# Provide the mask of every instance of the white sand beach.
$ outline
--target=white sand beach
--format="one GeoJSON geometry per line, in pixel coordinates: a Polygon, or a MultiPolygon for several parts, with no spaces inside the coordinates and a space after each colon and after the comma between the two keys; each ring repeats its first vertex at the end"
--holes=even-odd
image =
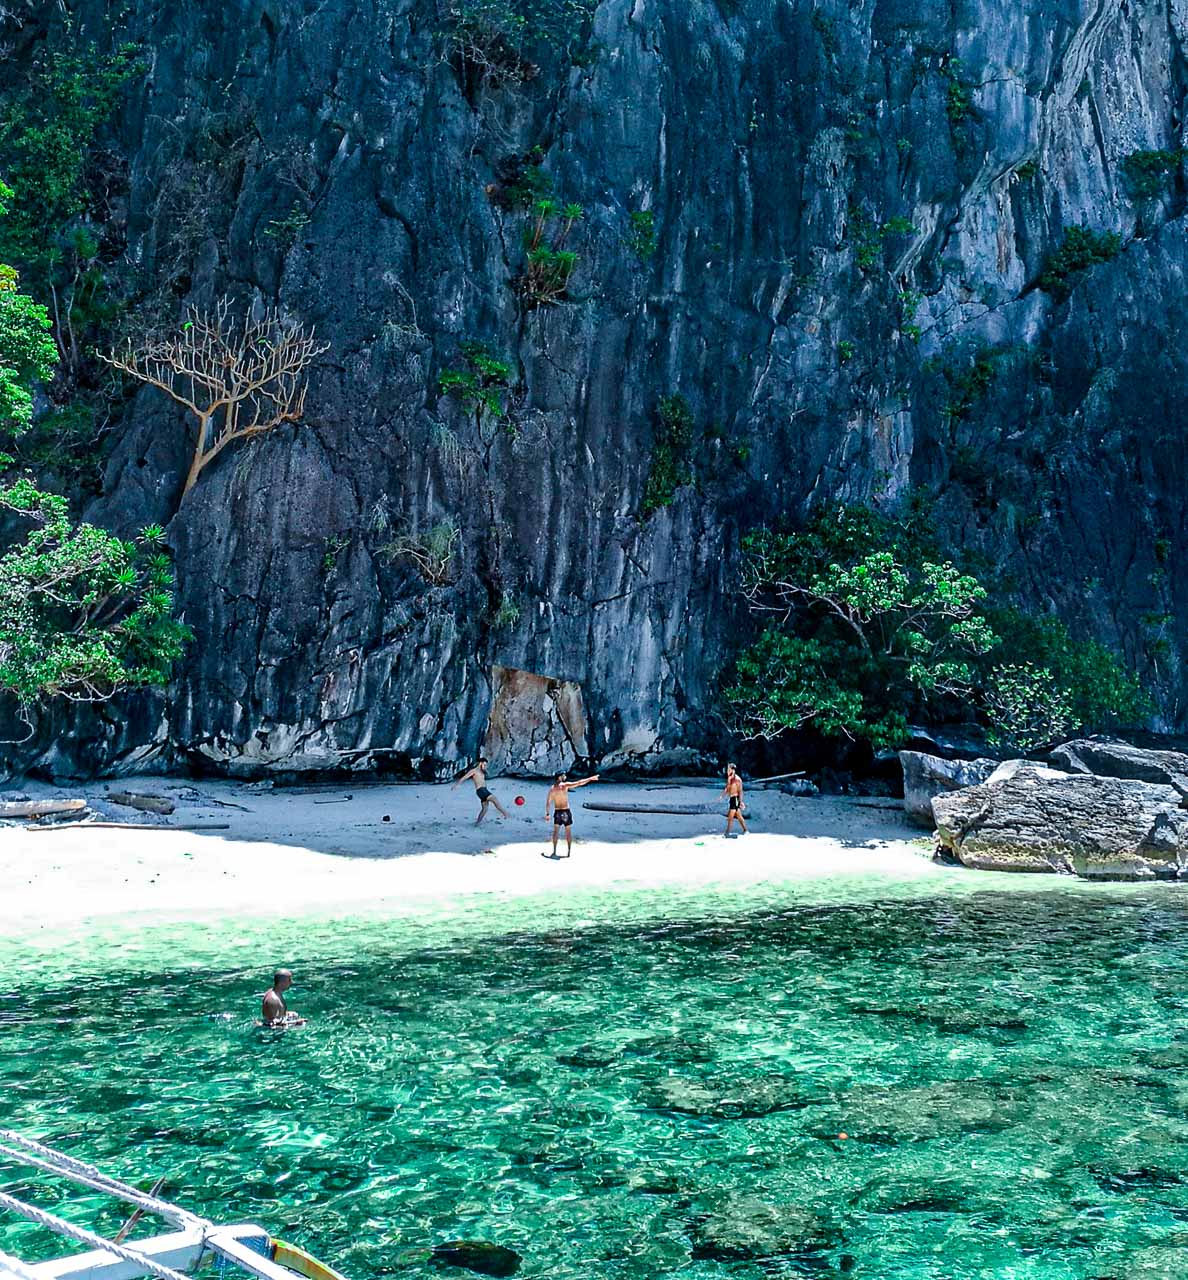
{"type": "Polygon", "coordinates": [[[78,922],[140,915],[158,922],[210,914],[294,915],[371,910],[395,912],[470,894],[526,895],[571,887],[733,884],[869,874],[926,877],[946,874],[930,862],[922,831],[907,824],[896,801],[831,797],[795,798],[774,790],[754,790],[747,796],[752,833],[725,840],[723,816],[619,813],[587,810],[583,804],[718,805],[719,787],[709,780],[596,785],[573,793],[575,842],[572,859],[555,861],[540,856],[549,849],[552,826],[544,819],[545,785],[500,777],[490,785],[511,816],[501,821],[492,809],[482,826],[473,825],[479,807],[470,786],[353,783],[259,790],[243,783],[169,778],[139,778],[77,787],[24,783],[20,790],[34,799],[85,795],[104,818],[145,823],[142,830],[79,826],[46,832],[13,825],[0,829],[0,933],[25,934],[78,922]],[[130,789],[171,797],[178,806],[169,818],[152,817],[105,801],[107,791],[130,789]],[[227,823],[221,831],[178,831],[188,823],[227,823]]]}

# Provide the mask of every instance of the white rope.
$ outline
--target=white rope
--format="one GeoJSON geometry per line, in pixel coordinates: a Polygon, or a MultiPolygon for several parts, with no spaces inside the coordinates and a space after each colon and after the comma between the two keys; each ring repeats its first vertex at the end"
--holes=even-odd
{"type": "Polygon", "coordinates": [[[213,1225],[171,1203],[147,1194],[128,1184],[112,1178],[95,1167],[8,1130],[0,1129],[0,1139],[4,1145],[0,1145],[0,1155],[47,1172],[66,1176],[78,1183],[156,1214],[184,1228],[213,1225]]]}
{"type": "Polygon", "coordinates": [[[0,1206],[56,1233],[109,1254],[163,1280],[189,1280],[180,1273],[157,1262],[148,1256],[110,1241],[54,1215],[0,1192],[0,1206]]]}
{"type": "Polygon", "coordinates": [[[0,1252],[0,1276],[10,1276],[18,1280],[38,1280],[38,1278],[24,1263],[10,1255],[0,1252]]]}

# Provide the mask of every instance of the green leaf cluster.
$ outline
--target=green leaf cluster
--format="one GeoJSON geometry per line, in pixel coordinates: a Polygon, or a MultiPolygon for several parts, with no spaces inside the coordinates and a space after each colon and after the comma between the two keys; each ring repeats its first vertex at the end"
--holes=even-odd
{"type": "Polygon", "coordinates": [[[662,398],[658,405],[649,473],[646,481],[641,511],[644,518],[671,504],[677,489],[692,482],[692,449],[694,434],[694,417],[686,400],[679,393],[662,398]]]}
{"type": "Polygon", "coordinates": [[[493,354],[487,345],[481,342],[469,341],[461,344],[460,350],[465,363],[465,368],[444,370],[439,376],[438,384],[442,393],[454,398],[474,413],[476,425],[481,433],[491,422],[505,419],[507,410],[505,396],[510,386],[511,368],[509,363],[493,354]]]}
{"type": "Polygon", "coordinates": [[[864,740],[879,748],[900,745],[910,716],[972,714],[986,724],[994,741],[1024,751],[1078,729],[1136,722],[1148,708],[1138,683],[1101,644],[1073,640],[1062,623],[991,606],[985,586],[938,552],[924,506],[916,501],[895,518],[859,506],[821,509],[795,533],[756,531],[744,539],[744,590],[755,613],[778,620],[741,654],[723,692],[728,722],[742,737],[771,737],[808,724],[827,735],[864,740]]]}
{"type": "Polygon", "coordinates": [[[648,261],[656,251],[658,243],[654,214],[651,210],[634,210],[629,215],[630,230],[627,239],[628,244],[635,256],[642,262],[648,261]]]}
{"type": "MultiPolygon", "coordinates": [[[[0,264],[0,430],[11,435],[19,434],[31,427],[33,414],[32,384],[50,379],[57,362],[57,349],[52,339],[50,319],[46,308],[18,290],[18,276],[13,268],[0,264]]],[[[12,193],[0,181],[0,207],[12,193]]]]}
{"type": "Polygon", "coordinates": [[[32,527],[0,553],[0,690],[12,693],[23,706],[49,696],[101,701],[123,688],[165,683],[190,634],[173,616],[173,571],[160,528],[146,529],[138,539],[126,542],[88,523],[72,523],[65,498],[40,491],[23,477],[0,486],[0,507],[19,517],[17,523],[32,527]]]}
{"type": "MultiPolygon", "coordinates": [[[[90,524],[73,522],[66,498],[40,490],[27,476],[0,476],[0,510],[6,514],[0,546],[0,690],[14,695],[23,707],[48,696],[93,700],[106,699],[120,688],[165,682],[190,633],[173,616],[173,572],[160,527],[147,528],[136,541],[124,541],[90,524]]],[[[17,437],[28,429],[32,418],[32,383],[51,377],[57,357],[45,309],[18,290],[15,270],[0,266],[0,427],[17,437]]],[[[0,183],[0,205],[8,204],[12,193],[0,183]]],[[[11,457],[1,456],[0,474],[11,465],[11,457]]]]}
{"type": "Polygon", "coordinates": [[[144,70],[137,48],[127,43],[110,53],[101,53],[93,46],[81,51],[49,48],[34,62],[27,80],[0,99],[0,169],[19,193],[4,224],[0,224],[0,260],[20,263],[32,287],[43,289],[65,252],[57,240],[71,220],[88,211],[90,198],[86,177],[88,157],[100,125],[110,116],[126,83],[144,70]]]}
{"type": "Polygon", "coordinates": [[[1111,260],[1121,250],[1122,240],[1115,232],[1098,232],[1083,226],[1075,226],[1067,229],[1060,245],[1050,256],[1039,279],[1039,288],[1051,294],[1056,301],[1063,301],[1068,297],[1085,272],[1094,266],[1111,260]]]}
{"type": "Polygon", "coordinates": [[[1127,155],[1123,161],[1122,168],[1131,195],[1137,199],[1149,199],[1161,195],[1168,187],[1183,162],[1184,149],[1170,150],[1137,150],[1127,155]]]}

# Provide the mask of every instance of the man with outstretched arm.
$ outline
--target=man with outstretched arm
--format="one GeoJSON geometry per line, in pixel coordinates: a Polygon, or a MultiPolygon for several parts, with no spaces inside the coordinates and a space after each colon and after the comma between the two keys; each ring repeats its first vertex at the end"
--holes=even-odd
{"type": "Polygon", "coordinates": [[[486,771],[489,763],[486,757],[480,757],[476,765],[452,783],[451,790],[455,789],[459,784],[468,780],[472,780],[481,806],[475,825],[480,824],[486,815],[489,807],[492,803],[501,816],[506,819],[508,815],[486,785],[486,771]]]}
{"type": "Polygon", "coordinates": [[[731,763],[727,765],[727,776],[726,785],[722,794],[728,799],[728,809],[726,817],[726,826],[724,835],[728,837],[731,833],[732,823],[737,820],[744,834],[748,831],[743,814],[743,784],[735,764],[731,763]]]}
{"type": "Polygon", "coordinates": [[[546,821],[553,817],[552,854],[542,854],[542,857],[558,859],[557,846],[560,829],[564,828],[566,834],[567,852],[564,856],[569,857],[572,852],[572,815],[568,795],[570,790],[590,784],[599,780],[599,775],[594,775],[578,781],[569,781],[566,774],[557,774],[554,783],[547,794],[545,816],[546,821]]]}

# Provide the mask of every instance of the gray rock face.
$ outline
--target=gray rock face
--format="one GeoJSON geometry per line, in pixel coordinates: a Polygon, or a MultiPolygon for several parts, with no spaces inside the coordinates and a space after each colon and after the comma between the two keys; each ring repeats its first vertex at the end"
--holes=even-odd
{"type": "Polygon", "coordinates": [[[984,870],[1063,872],[1094,879],[1139,880],[1182,877],[1188,864],[1188,812],[1180,807],[1180,796],[1174,788],[1143,782],[1064,773],[1018,759],[1004,764],[984,783],[933,800],[938,837],[945,849],[965,866],[984,870]]]}
{"type": "Polygon", "coordinates": [[[899,755],[904,777],[904,810],[913,821],[930,828],[934,826],[932,800],[937,796],[984,782],[998,766],[998,761],[983,758],[971,761],[948,760],[914,751],[900,751],[899,755]]]}
{"type": "Polygon", "coordinates": [[[186,618],[197,636],[168,691],[45,721],[24,760],[56,773],[194,765],[229,772],[344,768],[441,775],[482,741],[499,667],[580,685],[592,754],[626,760],[717,745],[712,702],[719,672],[748,633],[737,587],[740,535],[824,500],[888,504],[925,485],[948,543],[989,559],[1027,604],[1054,606],[1078,629],[1124,648],[1160,700],[1163,727],[1188,724],[1188,574],[1186,425],[1188,230],[1180,181],[1140,199],[1127,187],[1124,159],[1135,150],[1179,148],[1188,9],[1107,0],[795,0],[773,8],[770,1],[602,0],[565,35],[575,57],[533,48],[538,73],[524,84],[485,85],[447,56],[448,5],[434,1],[80,1],[72,7],[80,44],[139,41],[150,69],[131,89],[108,142],[127,164],[126,250],[149,303],[276,300],[332,345],[312,374],[305,422],[223,455],[181,502],[191,426],[169,400],[143,389],[127,409],[92,517],[127,533],[152,520],[167,524],[186,618]],[[525,163],[539,163],[557,197],[585,208],[567,243],[579,259],[563,298],[529,307],[520,288],[527,214],[513,205],[525,163]],[[510,360],[507,422],[487,430],[438,384],[473,338],[510,360]],[[685,396],[697,426],[671,504],[643,514],[661,397],[685,396]],[[1068,225],[1119,233],[1126,248],[1058,300],[1035,284],[1068,225]],[[453,576],[436,586],[384,546],[450,519],[462,532],[453,576]],[[961,382],[975,352],[987,353],[991,391],[961,382]]]}
{"type": "Polygon", "coordinates": [[[1070,773],[1086,773],[1102,776],[1158,783],[1173,787],[1188,800],[1188,754],[1172,751],[1148,750],[1120,741],[1085,739],[1066,743],[1051,752],[1049,758],[1054,767],[1070,773]]]}

